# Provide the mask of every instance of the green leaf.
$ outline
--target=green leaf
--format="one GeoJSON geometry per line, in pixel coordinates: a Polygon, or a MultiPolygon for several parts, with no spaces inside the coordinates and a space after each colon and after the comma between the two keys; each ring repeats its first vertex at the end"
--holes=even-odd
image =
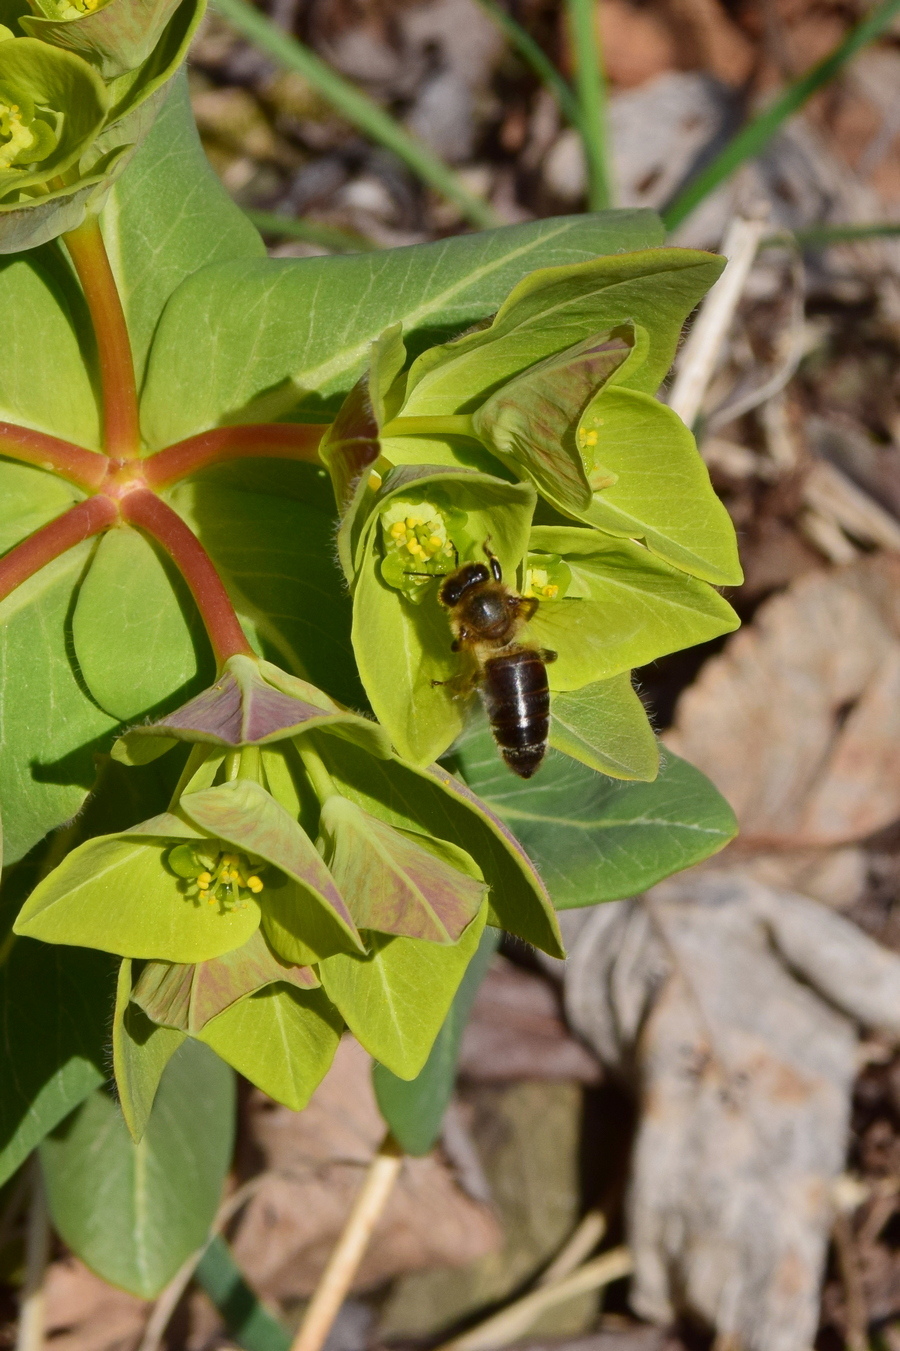
{"type": "Polygon", "coordinates": [[[132,980],[132,962],[125,958],[120,964],[113,1024],[113,1054],[115,1077],[120,1107],[131,1137],[137,1144],[144,1135],[162,1075],[168,1063],[185,1039],[185,1033],[166,1027],[158,1026],[131,1000],[132,980]]]}
{"type": "Polygon", "coordinates": [[[105,1281],[146,1299],[155,1298],[190,1254],[204,1243],[217,1210],[234,1145],[235,1077],[217,1057],[196,1042],[188,1041],[176,1053],[164,1071],[143,1139],[134,1144],[118,1106],[104,1090],[96,1093],[41,1146],[40,1157],[53,1224],[71,1250],[105,1281]]]}
{"type": "Polygon", "coordinates": [[[284,887],[285,897],[280,896],[281,889],[265,872],[260,902],[267,916],[266,929],[268,939],[282,956],[299,964],[335,951],[354,951],[362,946],[345,900],[312,840],[294,818],[262,786],[242,778],[200,792],[184,794],[180,807],[197,825],[240,849],[269,862],[299,885],[296,889],[284,887]],[[282,928],[306,945],[307,951],[298,956],[276,940],[282,928]],[[268,912],[277,905],[276,925],[268,923],[268,912]]]}
{"type": "Polygon", "coordinates": [[[578,434],[596,432],[596,455],[603,467],[619,477],[615,483],[595,493],[590,506],[582,512],[573,510],[558,498],[554,499],[561,509],[613,535],[643,540],[650,550],[674,566],[717,585],[739,585],[743,579],[734,529],[727,511],[714,493],[705,464],[698,453],[693,435],[676,414],[649,395],[618,387],[602,389],[584,412],[578,434]]]}
{"type": "Polygon", "coordinates": [[[111,191],[100,220],[127,319],[140,385],[151,340],[165,302],[179,284],[202,267],[231,259],[260,257],[266,253],[261,239],[240,209],[235,206],[211,168],[200,143],[189,102],[186,76],[176,76],[150,134],[111,191]]]}
{"type": "MultiPolygon", "coordinates": [[[[0,341],[5,358],[0,365],[0,418],[68,439],[85,448],[100,450],[100,430],[97,404],[87,364],[90,323],[80,290],[57,245],[48,245],[20,257],[0,258],[0,341]]],[[[46,472],[28,468],[39,495],[43,485],[60,483],[46,472]]],[[[78,497],[74,490],[65,485],[56,489],[78,497]]],[[[25,467],[3,464],[2,472],[25,467]]]]}
{"type": "Polygon", "coordinates": [[[543,553],[562,556],[571,571],[571,582],[563,598],[544,601],[529,623],[528,632],[538,644],[558,653],[558,659],[547,668],[552,690],[572,690],[643,665],[670,652],[697,644],[737,628],[740,620],[730,606],[711,586],[667,565],[639,545],[594,531],[563,527],[536,527],[531,533],[530,562],[543,553]]]}
{"type": "Polygon", "coordinates": [[[73,671],[68,648],[67,620],[74,589],[90,555],[91,545],[88,541],[47,566],[0,603],[0,666],[4,673],[3,699],[0,705],[0,793],[8,864],[22,857],[46,832],[72,817],[79,810],[95,777],[93,750],[98,740],[105,737],[115,724],[87,695],[73,671]],[[48,738],[48,710],[53,710],[52,741],[48,738]]]}
{"type": "Polygon", "coordinates": [[[462,977],[479,944],[487,912],[486,904],[456,944],[446,945],[419,939],[370,934],[371,952],[365,956],[336,955],[320,963],[320,975],[324,989],[364,1048],[400,1078],[411,1079],[420,1073],[447,1013],[462,977]]]}
{"type": "Polygon", "coordinates": [[[97,67],[104,79],[109,80],[140,65],[150,55],[166,25],[177,7],[179,0],[108,0],[91,10],[81,10],[69,0],[37,0],[42,12],[41,16],[24,16],[20,22],[26,33],[47,43],[75,52],[97,67]]]}
{"type": "Polygon", "coordinates": [[[49,521],[60,515],[79,500],[82,495],[72,485],[40,469],[10,460],[0,462],[0,552],[4,552],[49,521]]]}
{"type": "Polygon", "coordinates": [[[516,839],[499,818],[463,784],[438,765],[422,771],[397,759],[387,762],[376,761],[349,744],[320,736],[315,744],[340,792],[372,814],[399,828],[454,843],[473,856],[490,888],[491,922],[557,957],[564,954],[555,916],[540,878],[516,839]]]}
{"type": "Polygon", "coordinates": [[[169,562],[138,531],[125,527],[109,531],[100,541],[80,589],[72,621],[74,645],[83,678],[98,704],[117,719],[132,719],[177,696],[183,698],[195,684],[214,678],[203,627],[186,586],[169,562]]]}
{"type": "Polygon", "coordinates": [[[334,1056],[343,1026],[343,1022],[321,990],[303,992],[288,986],[275,985],[246,997],[223,1012],[205,1026],[200,1037],[225,1060],[269,1096],[293,1110],[302,1110],[328,1069],[334,1056]]]}
{"type": "Polygon", "coordinates": [[[225,1321],[232,1339],[245,1351],[290,1351],[292,1337],[264,1307],[244,1279],[224,1239],[216,1235],[208,1245],[196,1268],[195,1279],[212,1301],[225,1321]]]}
{"type": "MultiPolygon", "coordinates": [[[[461,673],[460,659],[450,650],[453,637],[445,609],[438,603],[438,583],[429,583],[421,604],[413,604],[402,592],[386,582],[378,517],[399,502],[447,501],[451,509],[465,514],[464,531],[476,553],[489,537],[506,575],[513,575],[526,550],[534,497],[529,485],[508,483],[493,476],[421,467],[394,470],[385,480],[365,539],[354,596],[353,644],[361,677],[378,720],[386,727],[401,756],[419,765],[427,764],[444,752],[463,728],[466,706],[445,683],[461,673]]],[[[421,566],[410,556],[410,570],[421,566]]]]}
{"type": "Polygon", "coordinates": [[[486,928],[483,932],[478,947],[467,968],[424,1066],[413,1080],[400,1079],[379,1062],[373,1066],[373,1084],[379,1108],[392,1134],[407,1154],[421,1156],[430,1152],[440,1135],[444,1114],[453,1092],[461,1040],[475,997],[498,946],[500,935],[496,929],[486,928]]]}
{"type": "Polygon", "coordinates": [[[220,955],[246,942],[260,923],[260,906],[251,898],[243,908],[206,905],[185,892],[185,886],[165,864],[171,840],[110,835],[94,838],[76,848],[35,888],[16,921],[15,932],[51,943],[91,947],[125,956],[191,963],[220,955]]]}
{"type": "Polygon", "coordinates": [[[197,1263],[195,1280],[207,1293],[223,1318],[232,1340],[246,1351],[290,1351],[293,1338],[259,1301],[245,1280],[225,1240],[217,1234],[197,1263]]]}
{"type": "Polygon", "coordinates": [[[467,781],[508,824],[542,873],[558,910],[579,907],[633,895],[721,850],[738,831],[732,809],[702,773],[667,750],[658,777],[653,783],[618,783],[566,757],[550,753],[537,776],[527,783],[513,778],[499,765],[486,728],[473,729],[457,747],[454,757],[467,781]]]}
{"type": "Polygon", "coordinates": [[[114,965],[106,955],[82,949],[60,949],[29,940],[8,938],[0,946],[0,1079],[0,1185],[18,1168],[44,1136],[108,1077],[108,1030],[115,986],[114,965]]]}
{"type": "Polygon", "coordinates": [[[451,860],[428,848],[428,837],[403,834],[339,795],[333,795],[322,806],[320,829],[329,847],[329,866],[341,892],[347,899],[357,924],[364,929],[444,943],[456,942],[480,908],[486,889],[472,874],[476,865],[459,849],[451,860]]]}
{"type": "Polygon", "coordinates": [[[550,745],[595,770],[615,778],[651,782],[657,777],[660,760],[659,749],[645,710],[632,685],[630,673],[626,672],[609,680],[595,683],[574,692],[558,694],[551,701],[550,745]]]}
{"type": "Polygon", "coordinates": [[[402,411],[404,417],[440,416],[475,410],[495,388],[539,361],[596,335],[630,322],[646,329],[650,340],[646,359],[632,370],[628,384],[653,394],[670,367],[684,320],[719,275],[725,263],[719,256],[697,251],[666,248],[621,252],[566,267],[547,267],[548,259],[534,260],[543,266],[520,281],[504,302],[491,325],[447,345],[432,347],[414,363],[409,373],[407,398],[402,411]]]}
{"type": "Polygon", "coordinates": [[[291,415],[306,420],[311,412],[333,410],[366,368],[370,345],[389,325],[402,321],[405,340],[414,351],[463,329],[498,308],[512,286],[536,266],[579,262],[601,253],[662,242],[657,220],[650,212],[623,212],[534,222],[371,255],[291,260],[250,260],[211,267],[186,282],[170,300],[156,336],[143,402],[144,430],[152,447],[159,447],[228,420],[260,420],[252,405],[265,394],[268,416],[291,415]]]}
{"type": "Polygon", "coordinates": [[[361,707],[366,701],[355,672],[350,634],[350,603],[338,569],[326,564],[333,554],[334,519],[326,474],[307,466],[281,463],[266,470],[261,465],[239,473],[229,465],[211,470],[176,488],[169,500],[196,533],[213,560],[241,616],[267,658],[311,682],[348,706],[361,707]]]}

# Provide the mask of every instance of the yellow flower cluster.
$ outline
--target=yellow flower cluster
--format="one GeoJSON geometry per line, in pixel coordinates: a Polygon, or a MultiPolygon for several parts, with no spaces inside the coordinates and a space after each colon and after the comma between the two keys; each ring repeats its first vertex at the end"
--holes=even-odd
{"type": "Polygon", "coordinates": [[[34,133],[23,121],[19,105],[14,103],[8,104],[0,101],[0,169],[10,167],[22,154],[33,146],[36,141],[34,133]]]}
{"type": "Polygon", "coordinates": [[[259,895],[265,885],[246,859],[238,853],[222,852],[212,867],[201,872],[196,876],[197,899],[210,905],[218,903],[225,909],[245,909],[250,901],[246,894],[259,895]]]}
{"type": "Polygon", "coordinates": [[[413,512],[402,520],[395,521],[389,528],[390,537],[398,547],[404,547],[414,560],[429,561],[442,552],[448,556],[452,556],[452,547],[447,540],[443,521],[439,518],[427,520],[421,515],[413,512]]]}
{"type": "Polygon", "coordinates": [[[555,599],[559,593],[559,586],[550,582],[547,569],[526,569],[524,595],[550,600],[555,599]]]}

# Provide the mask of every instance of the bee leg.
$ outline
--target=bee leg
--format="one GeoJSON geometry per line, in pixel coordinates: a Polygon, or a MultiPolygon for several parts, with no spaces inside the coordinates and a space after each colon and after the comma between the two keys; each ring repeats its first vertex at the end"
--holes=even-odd
{"type": "Polygon", "coordinates": [[[483,551],[489,563],[494,580],[498,582],[502,581],[502,569],[499,560],[490,548],[491,536],[488,536],[483,543],[483,551]]]}
{"type": "Polygon", "coordinates": [[[522,619],[526,622],[531,619],[539,607],[539,600],[535,597],[518,597],[518,609],[522,619]]]}
{"type": "Polygon", "coordinates": [[[471,675],[458,675],[446,680],[440,680],[432,679],[431,684],[432,688],[439,687],[446,687],[451,695],[456,698],[468,696],[474,691],[480,681],[480,673],[475,672],[471,675]]]}
{"type": "Polygon", "coordinates": [[[558,659],[558,653],[552,650],[546,649],[541,649],[539,655],[542,661],[546,664],[550,664],[558,659]]]}

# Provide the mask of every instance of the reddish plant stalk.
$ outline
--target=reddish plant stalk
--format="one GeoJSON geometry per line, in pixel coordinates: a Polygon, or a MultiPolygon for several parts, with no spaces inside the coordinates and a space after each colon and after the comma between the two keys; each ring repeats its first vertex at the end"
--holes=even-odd
{"type": "Polygon", "coordinates": [[[90,451],[64,440],[27,428],[0,421],[0,455],[49,470],[79,487],[89,490],[96,490],[104,480],[109,467],[109,459],[104,455],[90,451]]]}
{"type": "Polygon", "coordinates": [[[20,585],[47,564],[79,543],[105,529],[115,521],[119,515],[117,504],[106,496],[98,495],[79,503],[35,532],[8,552],[0,561],[0,600],[4,599],[20,585]]]}
{"type": "Polygon", "coordinates": [[[319,424],[248,424],[215,428],[172,445],[147,458],[144,464],[144,475],[148,484],[155,488],[163,487],[209,465],[240,458],[283,458],[318,463],[317,448],[327,426],[319,424]]]}
{"type": "Polygon", "coordinates": [[[192,531],[170,507],[148,489],[136,489],[121,499],[121,512],[124,519],[143,530],[163,547],[184,577],[198,607],[219,665],[232,656],[253,654],[221,579],[208,555],[192,531]]]}
{"type": "Polygon", "coordinates": [[[89,216],[83,224],[63,237],[85,294],[92,320],[97,343],[103,401],[104,447],[110,458],[121,460],[136,459],[140,453],[139,413],[132,352],[124,314],[97,217],[89,216]]]}

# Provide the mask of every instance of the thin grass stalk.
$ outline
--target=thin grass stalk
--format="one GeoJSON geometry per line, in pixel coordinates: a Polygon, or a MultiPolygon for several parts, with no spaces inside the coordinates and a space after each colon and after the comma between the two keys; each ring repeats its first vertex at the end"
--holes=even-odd
{"type": "Polygon", "coordinates": [[[667,228],[673,231],[708,196],[714,191],[744,162],[760,154],[787,119],[795,113],[817,92],[833,79],[843,66],[865,46],[881,35],[900,11],[900,0],[882,0],[868,16],[859,23],[834,50],[808,72],[790,84],[774,102],[743,127],[724,148],[673,200],[661,213],[667,228]]]}
{"type": "Polygon", "coordinates": [[[280,237],[297,239],[312,243],[338,253],[355,253],[376,250],[379,246],[363,235],[336,227],[300,219],[276,212],[249,209],[244,212],[260,232],[280,237]]]}
{"type": "Polygon", "coordinates": [[[501,223],[490,205],[467,188],[457,174],[364,93],[338,73],[306,46],[282,30],[246,0],[214,0],[219,13],[231,24],[283,66],[300,74],[349,121],[366,135],[395,153],[424,181],[457,205],[471,223],[481,228],[489,228],[501,223]]]}
{"type": "Polygon", "coordinates": [[[482,7],[524,61],[529,66],[556,100],[565,119],[576,129],[581,129],[581,107],[571,87],[542,49],[526,30],[495,0],[478,0],[482,7]]]}
{"type": "Polygon", "coordinates": [[[597,16],[597,0],[566,0],[570,39],[575,63],[575,84],[580,114],[578,124],[584,146],[588,179],[588,206],[591,211],[606,210],[614,204],[608,150],[609,143],[606,86],[597,16]]]}
{"type": "Polygon", "coordinates": [[[805,249],[825,248],[842,244],[872,239],[896,237],[900,236],[900,223],[892,222],[822,226],[794,231],[787,231],[770,235],[762,240],[759,247],[763,249],[790,247],[805,249]]]}

